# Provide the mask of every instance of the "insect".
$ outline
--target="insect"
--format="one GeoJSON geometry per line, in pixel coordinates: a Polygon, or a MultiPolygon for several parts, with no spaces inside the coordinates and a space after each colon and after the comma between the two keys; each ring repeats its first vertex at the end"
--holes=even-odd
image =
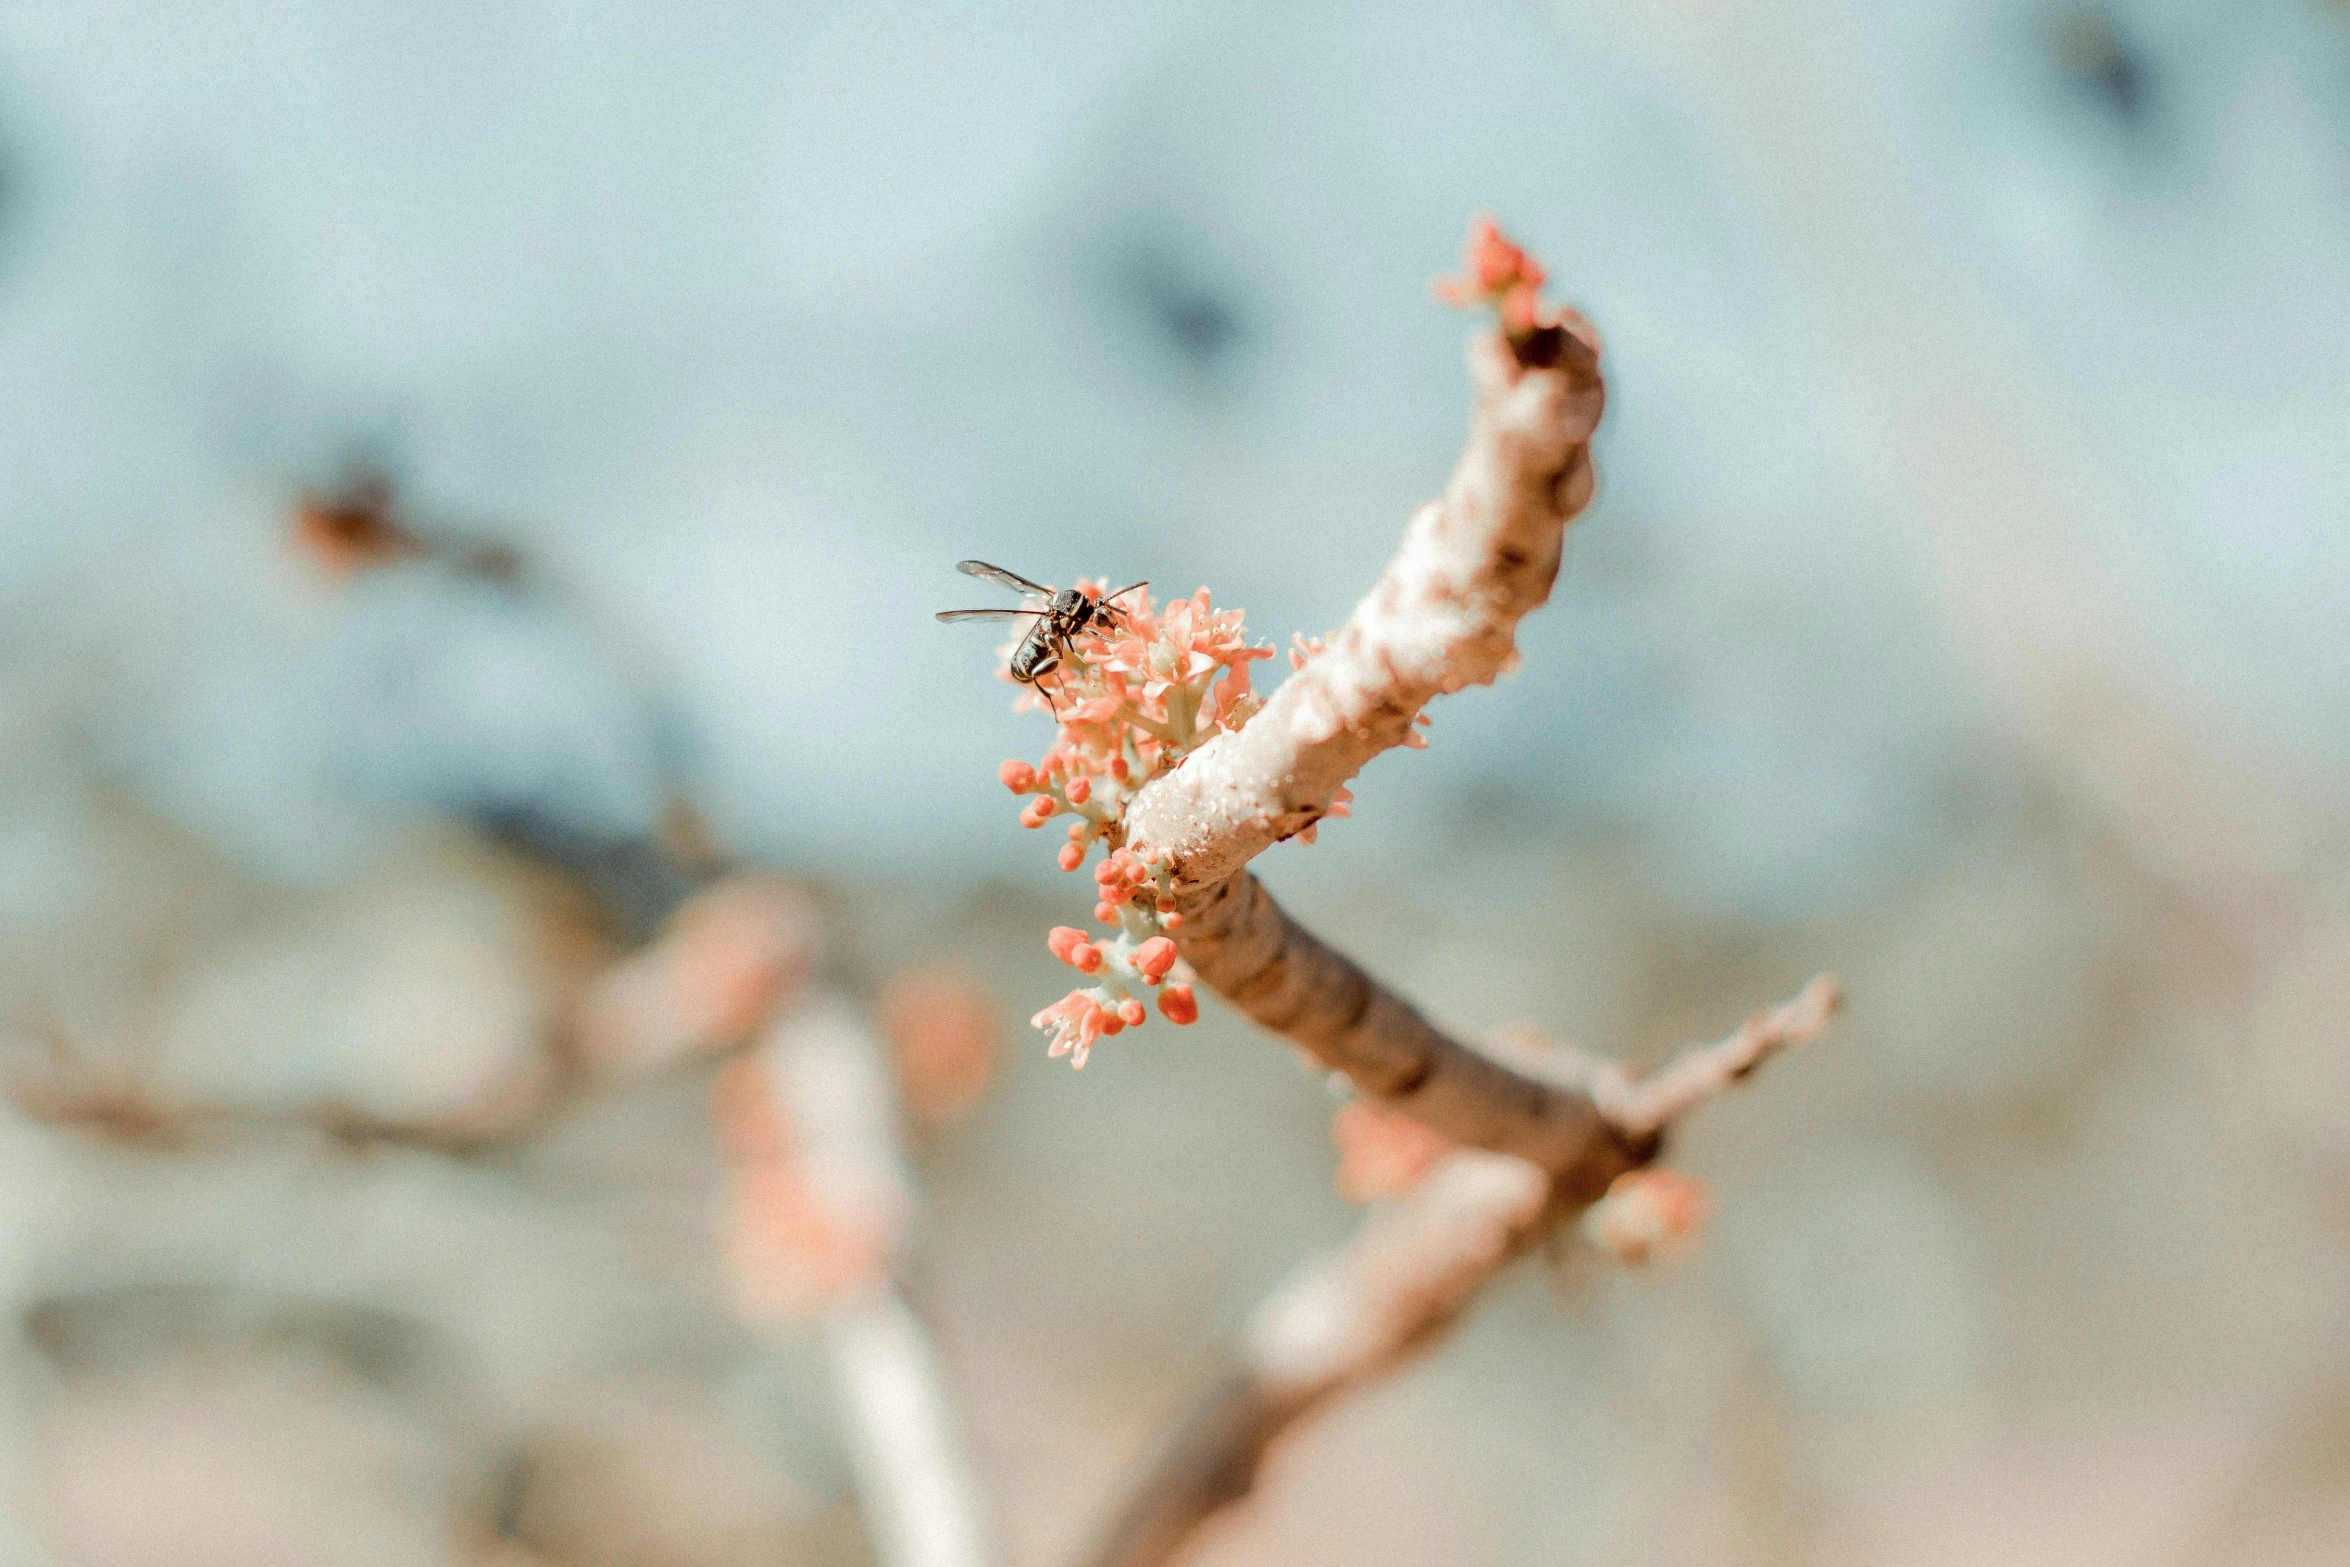
{"type": "Polygon", "coordinates": [[[1058,716],[1050,694],[1039,682],[1071,655],[1071,640],[1097,621],[1114,625],[1120,614],[1113,601],[1148,584],[1145,580],[1097,600],[1075,589],[1051,589],[996,566],[976,560],[964,560],[956,568],[965,574],[990,580],[1044,602],[1042,608],[984,608],[938,612],[940,622],[1034,618],[1034,623],[1010,658],[1009,672],[1014,680],[1037,687],[1058,716]]]}

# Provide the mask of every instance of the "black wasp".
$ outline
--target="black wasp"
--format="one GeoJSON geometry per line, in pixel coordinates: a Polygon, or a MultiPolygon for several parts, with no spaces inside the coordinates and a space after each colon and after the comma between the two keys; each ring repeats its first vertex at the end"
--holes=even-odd
{"type": "Polygon", "coordinates": [[[1097,600],[1075,589],[1051,589],[993,565],[973,559],[957,563],[957,570],[971,576],[987,579],[1044,602],[1044,608],[984,608],[938,612],[938,621],[995,620],[1034,617],[1035,623],[1012,654],[1008,670],[1014,680],[1044,689],[1038,682],[1071,655],[1071,640],[1095,623],[1115,624],[1120,614],[1113,601],[1148,584],[1142,581],[1097,600]]]}

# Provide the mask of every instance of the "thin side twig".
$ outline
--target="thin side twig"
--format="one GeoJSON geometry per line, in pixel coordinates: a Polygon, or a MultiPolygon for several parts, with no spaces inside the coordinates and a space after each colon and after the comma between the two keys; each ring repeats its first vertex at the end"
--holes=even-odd
{"type": "Polygon", "coordinates": [[[1618,1063],[1610,1063],[1595,1076],[1591,1092],[1605,1117],[1628,1137],[1653,1137],[1696,1106],[1746,1077],[1773,1054],[1815,1040],[1842,1009],[1842,988],[1831,976],[1816,976],[1792,1000],[1747,1019],[1736,1032],[1720,1042],[1686,1051],[1654,1074],[1636,1081],[1618,1063]]]}

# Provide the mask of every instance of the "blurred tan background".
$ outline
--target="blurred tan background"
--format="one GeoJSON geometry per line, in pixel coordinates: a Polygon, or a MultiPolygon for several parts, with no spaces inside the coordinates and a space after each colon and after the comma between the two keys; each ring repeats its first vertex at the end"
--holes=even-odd
{"type": "Polygon", "coordinates": [[[741,1327],[724,1283],[730,1187],[708,1107],[735,1006],[803,957],[875,1001],[908,970],[980,983],[1005,1024],[1000,1073],[968,1117],[917,1135],[913,1273],[1015,1562],[1074,1560],[1247,1310],[1297,1259],[1345,1234],[1323,1088],[1225,1011],[1108,1041],[1074,1078],[1018,1022],[1064,988],[1041,937],[1085,909],[992,777],[1047,738],[989,679],[987,638],[933,626],[970,554],[1037,576],[1209,584],[1275,643],[1337,623],[1451,460],[1466,413],[1460,322],[1424,298],[1472,210],[1498,211],[1607,336],[1601,492],[1516,678],[1441,708],[1429,751],[1381,759],[1347,820],[1259,867],[1299,916],[1464,1031],[1512,1021],[1648,1061],[1834,968],[1853,1000],[1836,1032],[1700,1117],[1673,1153],[1718,1199],[1695,1254],[1637,1274],[1568,1248],[1514,1271],[1432,1359],[1316,1425],[1200,1553],[1210,1563],[2325,1563],[2350,1553],[2350,911],[2341,845],[2350,651],[2350,16],[2329,3],[1588,6],[677,5],[606,10],[201,2],[0,7],[0,1267],[7,1286],[4,1559],[29,1563],[848,1563],[869,1559],[815,1331],[741,1327]],[[830,957],[799,955],[789,924],[665,924],[706,856],[799,878],[830,957]],[[296,509],[370,471],[393,481],[406,534],[335,533],[296,509]]]}

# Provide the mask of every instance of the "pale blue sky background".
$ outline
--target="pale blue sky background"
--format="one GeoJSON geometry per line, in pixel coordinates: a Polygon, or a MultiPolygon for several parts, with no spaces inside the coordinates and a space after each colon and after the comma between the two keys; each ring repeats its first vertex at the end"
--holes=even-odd
{"type": "MultiPolygon", "coordinates": [[[[1865,500],[1855,435],[1781,252],[1798,193],[1757,185],[1702,77],[1680,70],[1659,10],[1569,5],[673,5],[16,4],[0,7],[0,598],[20,646],[108,650],[120,755],[164,796],[295,873],[333,858],[352,791],[550,794],[597,822],[641,817],[667,756],[741,847],[806,861],[999,869],[1035,858],[986,782],[999,756],[1040,747],[986,679],[984,639],[931,626],[926,612],[969,597],[950,562],[977,553],[1051,580],[1092,572],[1214,588],[1276,642],[1338,621],[1458,444],[1462,322],[1423,297],[1473,209],[1500,210],[1606,331],[1614,376],[1599,503],[1518,682],[1446,705],[1430,753],[1382,762],[1325,859],[1511,811],[1579,831],[1641,831],[1696,897],[1752,904],[1819,897],[1897,863],[1975,753],[1915,603],[1912,561],[1865,500]],[[617,639],[529,624],[495,601],[422,581],[373,583],[341,614],[304,606],[268,561],[285,494],[363,450],[389,460],[421,509],[508,532],[617,639]]],[[[2156,3],[2071,13],[1984,0],[1964,6],[1794,7],[1786,19],[1877,126],[1952,270],[2129,510],[2146,568],[2258,721],[2324,754],[2349,714],[2350,52],[2338,14],[2281,0],[2211,17],[2156,3]],[[2124,63],[2067,44],[2063,28],[2101,14],[2124,63]]]]}

